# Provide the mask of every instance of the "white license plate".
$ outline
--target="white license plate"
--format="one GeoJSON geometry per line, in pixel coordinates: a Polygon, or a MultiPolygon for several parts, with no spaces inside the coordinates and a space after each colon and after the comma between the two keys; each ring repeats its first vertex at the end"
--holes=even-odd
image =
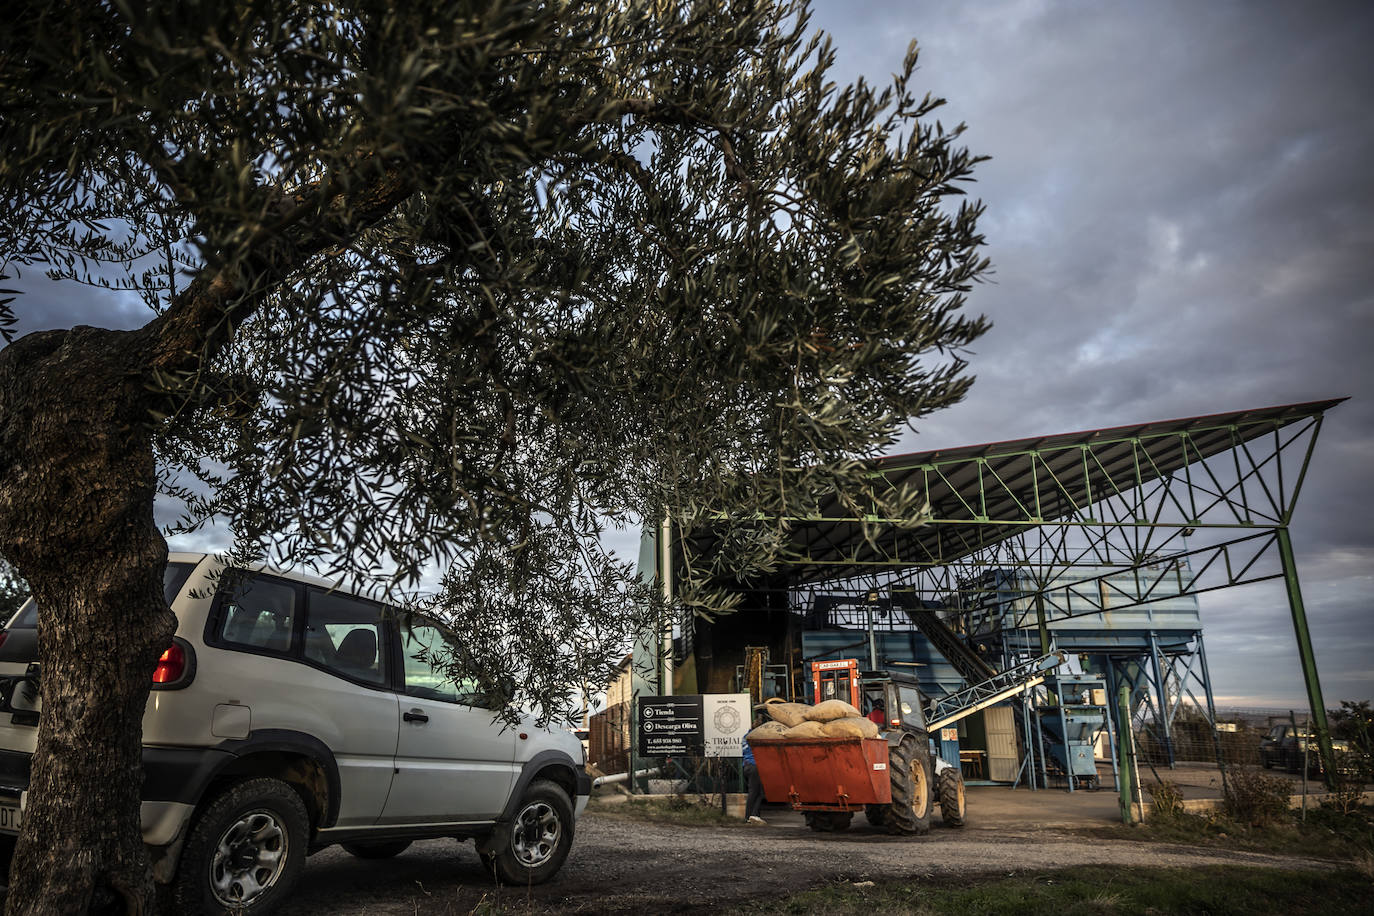
{"type": "Polygon", "coordinates": [[[11,831],[16,832],[20,829],[21,823],[21,810],[19,804],[0,804],[0,831],[11,831]]]}

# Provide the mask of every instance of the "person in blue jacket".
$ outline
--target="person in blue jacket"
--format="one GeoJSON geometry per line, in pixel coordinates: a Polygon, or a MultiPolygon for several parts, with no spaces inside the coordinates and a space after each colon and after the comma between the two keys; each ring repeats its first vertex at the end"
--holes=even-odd
{"type": "MultiPolygon", "coordinates": [[[[746,737],[742,742],[743,772],[747,789],[747,795],[745,815],[747,824],[758,826],[766,826],[766,821],[759,816],[764,794],[753,752],[746,737]]],[[[762,723],[764,717],[756,716],[754,723],[754,728],[762,723]]]]}

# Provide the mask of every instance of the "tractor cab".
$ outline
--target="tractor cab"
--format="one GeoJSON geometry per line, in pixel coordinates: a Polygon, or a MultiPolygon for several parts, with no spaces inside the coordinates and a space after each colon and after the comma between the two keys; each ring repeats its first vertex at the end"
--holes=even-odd
{"type": "Polygon", "coordinates": [[[812,682],[813,704],[832,699],[844,700],[868,716],[881,703],[884,714],[880,726],[884,731],[897,730],[925,733],[926,729],[924,712],[927,700],[920,690],[918,680],[913,674],[903,671],[861,671],[855,659],[812,661],[812,682]]]}
{"type": "Polygon", "coordinates": [[[915,676],[902,672],[894,672],[889,674],[864,680],[863,689],[865,696],[870,698],[870,707],[878,699],[883,700],[886,722],[883,729],[900,729],[907,732],[927,733],[924,712],[926,700],[920,690],[915,676]]]}

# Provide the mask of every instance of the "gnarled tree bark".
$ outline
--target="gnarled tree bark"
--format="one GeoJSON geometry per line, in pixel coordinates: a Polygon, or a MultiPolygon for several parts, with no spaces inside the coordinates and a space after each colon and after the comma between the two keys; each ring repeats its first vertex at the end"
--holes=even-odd
{"type": "Polygon", "coordinates": [[[159,418],[201,394],[195,381],[174,395],[167,386],[193,376],[230,342],[234,327],[253,312],[271,291],[320,250],[372,225],[413,192],[406,183],[385,172],[355,186],[348,198],[322,187],[301,192],[315,203],[296,206],[233,265],[203,273],[156,318],[137,331],[116,331],[87,327],[31,334],[0,350],[0,550],[28,582],[38,606],[42,709],[23,829],[12,863],[6,914],[146,913],[154,909],[154,889],[140,830],[142,720],[157,659],[169,644],[177,624],[162,591],[168,548],[154,520],[156,468],[153,444],[159,418]]]}
{"type": "Polygon", "coordinates": [[[39,610],[41,716],[39,746],[32,762],[26,821],[11,868],[7,913],[149,912],[154,892],[138,823],[141,782],[141,722],[157,658],[169,643],[176,625],[161,589],[168,549],[152,518],[155,481],[150,390],[142,366],[146,359],[139,333],[82,328],[29,335],[0,353],[0,548],[29,582],[39,610]]]}

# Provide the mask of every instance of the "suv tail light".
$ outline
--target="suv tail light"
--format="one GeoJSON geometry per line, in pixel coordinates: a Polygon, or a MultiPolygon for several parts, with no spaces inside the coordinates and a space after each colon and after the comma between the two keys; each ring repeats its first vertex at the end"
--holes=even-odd
{"type": "Polygon", "coordinates": [[[160,656],[153,675],[153,683],[165,685],[177,681],[184,675],[186,668],[186,654],[180,646],[173,644],[160,656]]]}
{"type": "Polygon", "coordinates": [[[152,681],[154,689],[173,689],[188,686],[195,673],[195,657],[190,645],[178,638],[174,638],[172,644],[162,653],[153,672],[152,681]]]}
{"type": "Polygon", "coordinates": [[[0,629],[0,647],[2,647],[7,639],[9,634],[9,629],[0,629]]]}

